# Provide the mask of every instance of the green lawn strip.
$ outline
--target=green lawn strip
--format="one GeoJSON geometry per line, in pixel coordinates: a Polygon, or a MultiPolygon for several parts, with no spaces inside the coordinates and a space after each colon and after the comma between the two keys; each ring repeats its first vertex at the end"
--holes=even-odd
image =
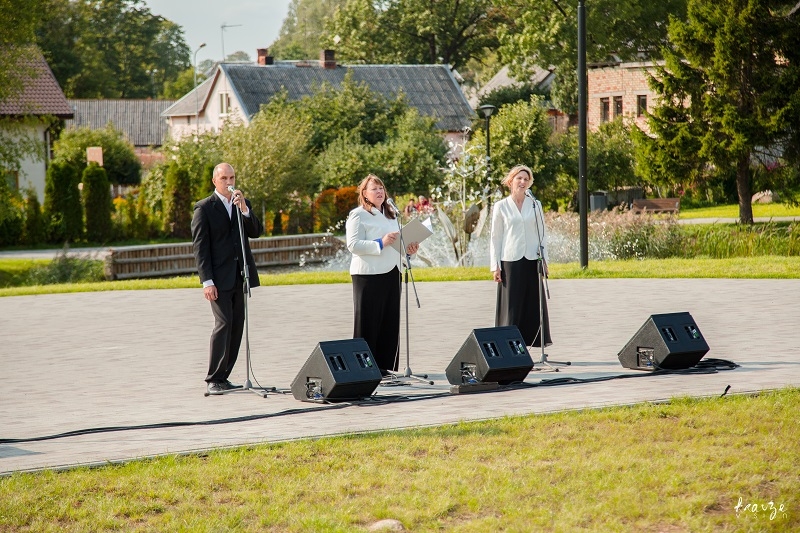
{"type": "MultiPolygon", "coordinates": [[[[761,256],[742,258],[716,259],[701,258],[691,259],[657,259],[614,261],[590,261],[587,270],[581,269],[577,263],[553,264],[549,265],[550,279],[646,278],[800,278],[800,257],[761,256]]],[[[0,288],[0,297],[58,293],[89,292],[115,290],[130,290],[200,288],[196,275],[170,278],[147,279],[0,288]]],[[[331,272],[303,272],[274,274],[262,273],[260,279],[262,286],[310,284],[349,283],[351,277],[347,271],[331,272]]],[[[491,280],[487,266],[476,267],[450,267],[416,268],[411,271],[415,281],[464,281],[491,280]]]]}
{"type": "MultiPolygon", "coordinates": [[[[682,208],[679,213],[679,218],[689,219],[694,218],[739,218],[739,207],[736,203],[730,205],[718,206],[703,208],[690,208],[686,209],[682,208]]],[[[785,204],[777,203],[769,204],[752,204],[753,217],[777,217],[800,216],[800,206],[789,206],[785,204]]]]}
{"type": "Polygon", "coordinates": [[[51,261],[47,259],[0,259],[0,287],[5,287],[14,286],[20,284],[34,267],[47,265],[51,261]]]}
{"type": "Polygon", "coordinates": [[[136,461],[114,466],[10,475],[0,479],[0,531],[343,531],[364,531],[375,521],[387,518],[399,519],[408,531],[653,531],[796,531],[800,529],[799,477],[800,389],[790,388],[756,395],[703,399],[680,398],[661,403],[506,418],[428,428],[314,439],[136,461]]]}

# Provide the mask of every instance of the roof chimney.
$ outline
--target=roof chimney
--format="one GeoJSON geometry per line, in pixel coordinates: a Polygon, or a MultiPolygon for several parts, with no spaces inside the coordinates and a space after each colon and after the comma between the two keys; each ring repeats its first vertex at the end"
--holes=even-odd
{"type": "Polygon", "coordinates": [[[257,65],[273,65],[273,57],[268,55],[268,49],[264,48],[257,48],[257,65]]]}
{"type": "Polygon", "coordinates": [[[336,67],[335,54],[334,50],[325,49],[321,51],[320,60],[320,66],[326,69],[335,69],[336,67]]]}

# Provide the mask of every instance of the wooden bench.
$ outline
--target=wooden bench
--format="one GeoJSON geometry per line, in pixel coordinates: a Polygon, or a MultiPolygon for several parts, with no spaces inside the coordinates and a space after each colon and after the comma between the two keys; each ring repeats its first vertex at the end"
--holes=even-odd
{"type": "Polygon", "coordinates": [[[657,198],[655,199],[634,199],[632,203],[631,210],[636,214],[645,212],[650,213],[665,213],[678,214],[680,203],[680,198],[657,198]]]}
{"type": "MultiPolygon", "coordinates": [[[[107,280],[135,279],[195,274],[197,270],[191,242],[119,247],[111,248],[105,259],[105,276],[107,280]]],[[[279,266],[297,266],[301,264],[318,263],[334,258],[338,251],[345,248],[343,241],[328,233],[256,238],[250,240],[250,245],[257,269],[279,266]]]]}

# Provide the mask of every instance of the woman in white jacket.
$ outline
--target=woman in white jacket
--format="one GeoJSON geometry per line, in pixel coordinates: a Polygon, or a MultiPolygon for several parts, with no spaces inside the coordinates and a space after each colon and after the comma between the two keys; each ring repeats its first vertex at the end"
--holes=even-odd
{"type": "MultiPolygon", "coordinates": [[[[388,203],[384,183],[376,176],[370,173],[358,187],[359,206],[350,212],[346,225],[347,248],[352,254],[350,269],[353,286],[354,316],[354,338],[364,338],[369,346],[374,359],[384,375],[398,369],[401,285],[400,280],[401,255],[392,245],[399,237],[397,214],[388,203]]],[[[406,250],[408,254],[416,253],[419,243],[407,243],[406,250]]]]}
{"type": "Polygon", "coordinates": [[[540,323],[540,302],[542,307],[545,346],[550,345],[551,341],[546,299],[542,299],[543,284],[539,282],[538,269],[542,260],[542,274],[547,276],[547,247],[542,204],[528,191],[534,180],[530,168],[521,164],[511,169],[503,182],[510,190],[509,196],[496,203],[493,208],[491,230],[490,262],[494,280],[498,283],[495,326],[516,325],[528,346],[541,346],[540,323]]]}

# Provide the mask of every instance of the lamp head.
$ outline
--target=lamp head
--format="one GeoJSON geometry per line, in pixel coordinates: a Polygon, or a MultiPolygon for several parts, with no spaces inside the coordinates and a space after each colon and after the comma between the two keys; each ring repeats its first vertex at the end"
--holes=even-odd
{"type": "Polygon", "coordinates": [[[487,119],[495,112],[497,108],[495,106],[486,104],[479,107],[477,110],[483,117],[487,119]]]}

